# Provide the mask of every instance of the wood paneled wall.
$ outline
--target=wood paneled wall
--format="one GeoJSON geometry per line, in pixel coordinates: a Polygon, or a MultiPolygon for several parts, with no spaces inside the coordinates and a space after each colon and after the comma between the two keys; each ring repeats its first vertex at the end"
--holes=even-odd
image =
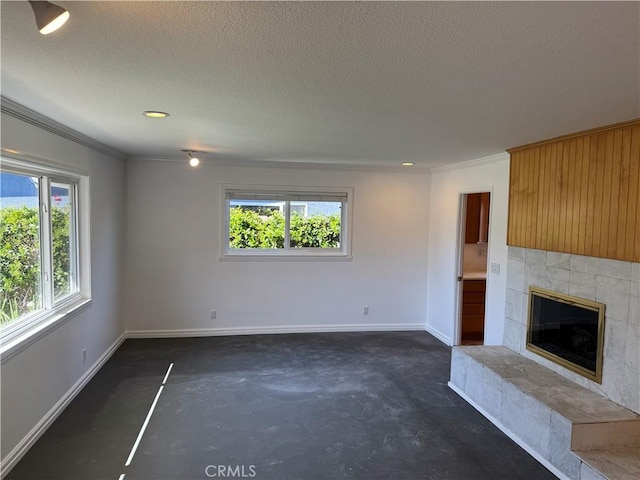
{"type": "Polygon", "coordinates": [[[630,261],[640,262],[640,119],[507,150],[511,154],[510,189],[507,244],[515,246],[630,261]]]}

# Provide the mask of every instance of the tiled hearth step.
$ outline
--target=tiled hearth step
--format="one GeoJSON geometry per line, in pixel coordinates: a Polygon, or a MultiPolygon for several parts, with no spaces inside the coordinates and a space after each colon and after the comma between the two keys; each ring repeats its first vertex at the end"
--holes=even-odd
{"type": "Polygon", "coordinates": [[[454,347],[452,354],[450,386],[506,433],[561,478],[580,480],[617,480],[638,479],[640,470],[640,416],[612,401],[565,378],[549,369],[505,347],[497,346],[454,347]]]}

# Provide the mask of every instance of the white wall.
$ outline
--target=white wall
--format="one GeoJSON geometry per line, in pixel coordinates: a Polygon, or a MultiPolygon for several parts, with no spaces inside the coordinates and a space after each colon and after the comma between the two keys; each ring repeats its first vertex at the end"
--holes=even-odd
{"type": "Polygon", "coordinates": [[[508,205],[509,157],[506,153],[491,158],[474,161],[452,167],[437,169],[432,173],[431,184],[431,199],[429,231],[429,264],[427,310],[427,330],[450,345],[454,343],[456,312],[457,241],[459,198],[461,194],[482,191],[491,191],[489,244],[487,264],[496,263],[500,264],[501,271],[499,275],[488,273],[487,282],[485,336],[485,344],[502,345],[504,324],[507,252],[506,236],[508,205]]]}
{"type": "Polygon", "coordinates": [[[1,407],[2,411],[1,434],[1,454],[4,464],[20,453],[16,447],[45,416],[70,390],[88,370],[124,333],[124,324],[121,313],[122,248],[124,217],[124,161],[107,155],[56,135],[8,115],[2,114],[2,146],[91,172],[91,239],[92,305],[20,352],[2,361],[1,368],[1,407]],[[81,351],[87,348],[87,361],[83,364],[81,351]]]}
{"type": "Polygon", "coordinates": [[[195,170],[184,163],[137,160],[127,163],[126,328],[135,335],[158,335],[378,329],[424,329],[426,311],[429,192],[429,174],[411,170],[366,171],[334,168],[227,166],[203,163],[195,170]],[[219,260],[222,218],[221,183],[304,186],[349,187],[354,188],[352,261],[320,260],[219,260]],[[210,309],[217,309],[217,320],[210,320],[210,309]],[[361,309],[369,305],[369,316],[364,316],[361,309]]]}

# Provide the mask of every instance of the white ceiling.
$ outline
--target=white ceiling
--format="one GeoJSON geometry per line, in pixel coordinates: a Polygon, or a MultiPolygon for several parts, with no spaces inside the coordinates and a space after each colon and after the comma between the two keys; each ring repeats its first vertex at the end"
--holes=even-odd
{"type": "Polygon", "coordinates": [[[129,155],[177,159],[182,148],[211,152],[210,159],[338,163],[361,165],[394,165],[411,160],[425,167],[457,162],[502,152],[506,148],[559,135],[640,117],[640,2],[525,2],[521,3],[393,2],[82,2],[58,1],[72,13],[66,26],[47,37],[39,34],[28,2],[1,2],[2,95],[129,155]],[[172,116],[164,120],[147,120],[140,112],[151,109],[167,110],[172,116]]]}

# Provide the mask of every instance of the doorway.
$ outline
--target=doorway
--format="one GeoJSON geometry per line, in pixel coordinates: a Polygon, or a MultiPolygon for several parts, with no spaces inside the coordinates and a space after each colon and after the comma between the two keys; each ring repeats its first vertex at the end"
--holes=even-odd
{"type": "Polygon", "coordinates": [[[460,222],[458,248],[458,316],[457,339],[459,345],[484,345],[487,266],[490,214],[491,192],[482,192],[462,194],[460,198],[460,222]]]}

